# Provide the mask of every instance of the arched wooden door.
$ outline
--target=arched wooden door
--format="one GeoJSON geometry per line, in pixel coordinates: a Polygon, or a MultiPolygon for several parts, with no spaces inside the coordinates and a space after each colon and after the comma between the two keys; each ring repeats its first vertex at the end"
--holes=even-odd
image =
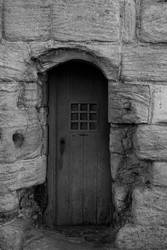
{"type": "Polygon", "coordinates": [[[90,64],[78,61],[71,61],[57,67],[49,73],[49,159],[48,164],[49,174],[48,178],[49,194],[49,198],[51,205],[52,214],[50,220],[54,220],[54,225],[102,224],[110,223],[111,209],[111,180],[109,162],[109,129],[107,120],[108,106],[108,90],[107,81],[99,70],[90,64]]]}

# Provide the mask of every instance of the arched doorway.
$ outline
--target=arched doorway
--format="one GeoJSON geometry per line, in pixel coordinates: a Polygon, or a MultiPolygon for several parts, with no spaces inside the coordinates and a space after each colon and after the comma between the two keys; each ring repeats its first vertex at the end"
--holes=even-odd
{"type": "Polygon", "coordinates": [[[49,134],[48,167],[48,195],[49,207],[46,218],[49,224],[59,225],[108,224],[111,220],[111,179],[109,159],[109,138],[108,113],[108,85],[106,79],[99,69],[93,65],[84,61],[72,60],[56,67],[49,72],[49,91],[48,95],[49,113],[49,134]]]}

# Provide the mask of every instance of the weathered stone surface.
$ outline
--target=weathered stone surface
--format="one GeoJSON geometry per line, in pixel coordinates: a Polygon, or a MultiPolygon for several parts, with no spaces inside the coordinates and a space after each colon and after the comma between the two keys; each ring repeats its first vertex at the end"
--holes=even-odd
{"type": "Polygon", "coordinates": [[[123,164],[123,155],[116,153],[110,153],[110,164],[112,179],[115,180],[116,180],[117,176],[119,170],[123,164]]]}
{"type": "Polygon", "coordinates": [[[126,205],[125,202],[126,197],[128,192],[128,187],[126,186],[119,185],[115,183],[112,187],[113,195],[114,204],[117,212],[119,212],[124,209],[126,205]]]}
{"type": "Polygon", "coordinates": [[[153,101],[152,119],[152,123],[166,123],[167,121],[167,102],[166,98],[167,94],[167,86],[160,85],[156,85],[158,86],[152,87],[153,91],[153,98],[152,103],[153,101]]]}
{"type": "Polygon", "coordinates": [[[167,70],[166,72],[167,64],[167,49],[164,45],[164,47],[160,46],[137,46],[139,45],[133,46],[128,45],[123,47],[123,52],[122,68],[121,77],[126,80],[132,81],[137,80],[148,81],[146,80],[155,81],[166,81],[167,79],[167,70]]]}
{"type": "Polygon", "coordinates": [[[167,5],[166,1],[152,0],[144,0],[142,1],[141,20],[141,28],[140,37],[143,41],[152,42],[167,42],[167,5]]]}
{"type": "Polygon", "coordinates": [[[0,162],[2,163],[9,162],[13,162],[19,159],[33,158],[41,153],[42,148],[44,143],[46,139],[44,131],[45,131],[46,117],[46,113],[43,109],[39,109],[38,113],[36,109],[33,108],[29,109],[22,109],[0,110],[0,136],[1,134],[0,141],[1,141],[0,146],[0,162]]]}
{"type": "Polygon", "coordinates": [[[15,43],[3,42],[0,46],[0,78],[1,80],[10,81],[16,80],[17,82],[19,80],[24,81],[22,80],[32,81],[37,79],[37,75],[35,70],[31,64],[30,62],[30,58],[28,46],[24,43],[20,42],[19,43],[15,43]]]}
{"type": "Polygon", "coordinates": [[[120,44],[116,43],[107,43],[94,42],[90,43],[78,42],[70,42],[66,43],[60,42],[56,42],[51,40],[51,41],[42,43],[32,42],[30,45],[32,58],[36,59],[37,65],[39,71],[44,72],[49,69],[61,63],[74,59],[78,59],[87,61],[92,63],[98,66],[103,72],[107,79],[117,80],[119,76],[119,68],[121,61],[121,48],[120,44]]]}
{"type": "Polygon", "coordinates": [[[86,40],[115,41],[119,41],[120,29],[120,1],[106,0],[97,1],[93,0],[75,0],[66,2],[62,0],[55,0],[53,7],[53,38],[60,40],[73,40],[77,41],[86,40]]]}
{"type": "MultiPolygon", "coordinates": [[[[18,201],[17,193],[14,191],[10,191],[8,187],[9,186],[7,186],[3,183],[2,183],[0,179],[0,188],[1,186],[0,191],[0,214],[11,212],[15,212],[18,208],[19,204],[19,199],[18,201]]],[[[0,169],[0,174],[1,172],[1,167],[0,169]]]]}
{"type": "Polygon", "coordinates": [[[35,108],[34,107],[29,109],[28,108],[18,109],[17,107],[13,107],[13,110],[12,108],[7,110],[0,110],[0,127],[7,127],[9,128],[23,126],[27,126],[27,127],[32,125],[40,123],[39,122],[39,114],[35,108]]]}
{"type": "Polygon", "coordinates": [[[112,126],[110,130],[110,151],[111,153],[124,154],[124,148],[122,144],[123,137],[125,137],[126,131],[125,133],[125,128],[121,128],[115,127],[112,126]]]}
{"type": "MultiPolygon", "coordinates": [[[[0,80],[0,111],[1,115],[4,112],[9,111],[14,112],[14,110],[17,114],[18,110],[18,107],[22,109],[29,108],[39,107],[43,104],[42,101],[42,86],[34,82],[22,83],[24,82],[19,83],[14,81],[15,82],[1,82],[0,80]]],[[[21,114],[24,111],[20,111],[21,114]]],[[[19,117],[18,113],[16,116],[19,117]]]]}
{"type": "Polygon", "coordinates": [[[26,250],[82,250],[92,250],[96,249],[105,250],[118,250],[113,246],[114,230],[107,228],[101,227],[84,226],[86,227],[80,226],[74,227],[65,227],[60,230],[40,229],[36,228],[28,232],[24,245],[23,249],[26,250]],[[106,243],[109,243],[110,242],[109,246],[107,248],[106,243]]]}
{"type": "Polygon", "coordinates": [[[48,129],[46,125],[46,114],[45,109],[41,109],[39,113],[33,114],[30,112],[26,116],[24,112],[20,114],[18,111],[14,110],[13,113],[11,111],[9,112],[11,119],[7,119],[6,125],[4,120],[4,126],[0,128],[0,163],[5,163],[14,162],[19,159],[28,159],[33,158],[41,154],[45,154],[47,150],[47,135],[48,129]],[[14,116],[10,114],[15,114],[14,116]]]}
{"type": "MultiPolygon", "coordinates": [[[[116,181],[122,185],[127,185],[131,186],[138,185],[150,185],[152,178],[151,171],[152,171],[151,167],[151,163],[148,161],[142,161],[138,159],[133,151],[127,151],[122,157],[119,167],[118,171],[117,169],[116,181]]],[[[111,160],[112,162],[112,157],[111,160]]]]}
{"type": "Polygon", "coordinates": [[[31,82],[27,83],[21,83],[20,86],[20,90],[18,100],[17,106],[22,106],[28,108],[34,107],[38,107],[42,105],[42,98],[43,100],[42,91],[42,86],[35,82],[31,82]]]}
{"type": "Polygon", "coordinates": [[[167,162],[153,162],[152,171],[152,181],[153,185],[160,186],[167,186],[167,162]]]}
{"type": "Polygon", "coordinates": [[[125,84],[115,84],[109,83],[109,122],[116,123],[146,123],[148,122],[149,110],[150,98],[150,94],[149,87],[145,85],[125,84]]]}
{"type": "Polygon", "coordinates": [[[145,159],[156,160],[160,161],[163,160],[167,160],[167,127],[165,126],[151,125],[142,125],[138,127],[136,132],[134,136],[134,147],[136,151],[137,156],[141,159],[145,159]]]}
{"type": "Polygon", "coordinates": [[[19,203],[17,196],[15,192],[9,192],[11,193],[6,193],[4,194],[0,193],[0,213],[5,213],[15,211],[17,210],[19,203]]]}
{"type": "Polygon", "coordinates": [[[123,40],[126,42],[133,42],[134,38],[135,40],[136,28],[136,5],[134,0],[125,0],[124,3],[124,10],[123,27],[123,40]]]}
{"type": "Polygon", "coordinates": [[[162,226],[152,226],[154,227],[149,226],[135,225],[128,224],[121,228],[118,233],[116,240],[116,244],[119,249],[130,250],[154,250],[158,250],[162,249],[165,250],[167,246],[167,228],[162,226]]]}
{"type": "Polygon", "coordinates": [[[11,1],[9,0],[5,0],[4,3],[4,21],[5,35],[6,39],[11,41],[22,40],[44,40],[48,39],[50,35],[51,25],[51,1],[33,0],[30,1],[32,2],[28,2],[20,0],[15,0],[11,1]]]}
{"type": "Polygon", "coordinates": [[[11,190],[17,190],[23,188],[31,187],[31,186],[40,184],[44,182],[46,177],[46,156],[40,156],[35,158],[26,160],[21,160],[17,161],[14,163],[4,164],[0,164],[0,173],[1,171],[0,178],[0,185],[5,185],[11,190]]]}
{"type": "Polygon", "coordinates": [[[17,103],[19,90],[19,84],[15,82],[0,82],[0,108],[1,112],[7,110],[11,109],[15,109],[17,107],[17,103]]]}
{"type": "Polygon", "coordinates": [[[30,223],[31,222],[20,219],[16,219],[7,223],[0,225],[0,249],[5,250],[22,250],[23,248],[23,242],[25,238],[26,231],[30,228],[30,223]]]}
{"type": "Polygon", "coordinates": [[[6,128],[1,128],[1,133],[0,154],[0,163],[6,163],[13,162],[19,159],[22,159],[33,158],[39,155],[40,155],[43,145],[43,131],[41,126],[39,125],[28,125],[30,126],[23,125],[25,126],[21,126],[6,128]]]}
{"type": "Polygon", "coordinates": [[[148,189],[137,188],[135,189],[133,194],[132,211],[134,217],[134,221],[138,224],[145,225],[151,226],[150,225],[154,226],[158,225],[162,225],[166,226],[167,224],[167,208],[166,210],[167,204],[167,188],[153,187],[154,188],[148,189]]]}
{"type": "Polygon", "coordinates": [[[149,184],[151,181],[151,165],[149,161],[142,161],[137,158],[133,147],[133,134],[135,133],[136,127],[137,126],[119,126],[121,127],[111,125],[110,136],[110,162],[111,172],[113,180],[120,184],[125,186],[128,185],[142,185],[149,184]]]}
{"type": "Polygon", "coordinates": [[[132,136],[134,132],[134,128],[133,127],[121,126],[120,127],[112,125],[110,131],[110,152],[113,153],[124,154],[128,151],[132,149],[132,136]]]}
{"type": "Polygon", "coordinates": [[[10,128],[19,127],[24,126],[22,127],[28,126],[26,127],[33,125],[45,125],[46,123],[47,108],[40,107],[42,108],[37,107],[37,109],[33,107],[26,107],[25,102],[24,104],[25,106],[20,109],[14,106],[13,107],[7,107],[6,105],[6,109],[4,109],[0,110],[0,127],[3,128],[10,128]]]}

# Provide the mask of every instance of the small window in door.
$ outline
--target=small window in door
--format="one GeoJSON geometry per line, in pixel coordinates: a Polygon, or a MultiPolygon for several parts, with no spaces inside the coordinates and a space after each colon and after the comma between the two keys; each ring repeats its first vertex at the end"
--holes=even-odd
{"type": "Polygon", "coordinates": [[[84,130],[88,131],[92,131],[97,129],[97,104],[93,103],[72,103],[71,106],[71,112],[70,126],[71,130],[79,130],[83,131],[84,130]]]}

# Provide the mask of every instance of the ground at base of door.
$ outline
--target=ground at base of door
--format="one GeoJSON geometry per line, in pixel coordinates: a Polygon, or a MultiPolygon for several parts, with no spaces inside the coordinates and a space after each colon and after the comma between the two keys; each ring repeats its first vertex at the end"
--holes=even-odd
{"type": "Polygon", "coordinates": [[[77,226],[75,227],[58,227],[54,230],[40,229],[32,229],[27,233],[23,249],[26,250],[83,250],[91,250],[95,249],[104,250],[116,250],[113,245],[114,237],[114,233],[112,229],[101,227],[81,227],[77,226]]]}

